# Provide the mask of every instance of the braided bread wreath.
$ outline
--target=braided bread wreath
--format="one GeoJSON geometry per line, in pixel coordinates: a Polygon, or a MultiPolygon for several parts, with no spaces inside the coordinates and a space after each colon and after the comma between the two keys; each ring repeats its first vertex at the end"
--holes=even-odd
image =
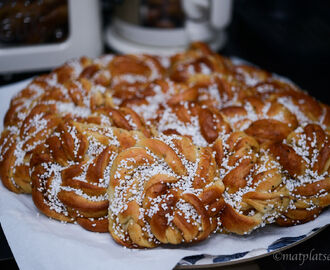
{"type": "Polygon", "coordinates": [[[49,74],[38,77],[13,98],[4,119],[4,128],[0,141],[0,174],[3,185],[15,193],[30,193],[37,208],[47,216],[61,221],[77,223],[89,231],[109,232],[116,242],[129,248],[154,247],[163,243],[175,244],[201,241],[215,232],[245,234],[270,223],[288,226],[307,222],[317,217],[330,203],[330,140],[330,107],[317,101],[294,85],[258,68],[233,62],[211,51],[205,44],[196,42],[186,51],[168,58],[146,55],[131,55],[105,56],[92,60],[85,57],[67,63],[49,74]]]}

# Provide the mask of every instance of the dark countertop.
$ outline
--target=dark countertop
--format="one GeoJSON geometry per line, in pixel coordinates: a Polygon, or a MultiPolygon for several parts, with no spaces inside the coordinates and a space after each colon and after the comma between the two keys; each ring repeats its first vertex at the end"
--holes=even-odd
{"type": "MultiPolygon", "coordinates": [[[[330,1],[314,0],[313,2],[306,0],[281,0],[273,1],[251,0],[236,0],[232,25],[228,28],[228,41],[226,45],[219,53],[229,56],[237,56],[247,60],[269,71],[274,72],[289,78],[322,102],[329,104],[330,83],[329,85],[330,73],[329,65],[330,61],[330,1]]],[[[282,260],[276,261],[271,255],[253,262],[261,269],[329,269],[330,253],[330,225],[326,229],[310,239],[281,253],[286,254],[314,254],[321,253],[327,255],[328,260],[308,260],[304,262],[297,260],[282,260]]],[[[0,269],[15,269],[17,266],[0,226],[0,269]]],[[[13,75],[0,76],[0,86],[27,78],[41,73],[26,73],[13,75]]],[[[109,48],[105,48],[105,52],[109,52],[109,48]]]]}

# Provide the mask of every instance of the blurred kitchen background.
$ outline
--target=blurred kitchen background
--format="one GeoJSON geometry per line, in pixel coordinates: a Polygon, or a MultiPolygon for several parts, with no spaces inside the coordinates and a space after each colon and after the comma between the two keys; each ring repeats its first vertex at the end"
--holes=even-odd
{"type": "Polygon", "coordinates": [[[193,0],[0,0],[0,86],[39,74],[61,64],[68,59],[85,55],[93,57],[106,53],[129,53],[146,52],[158,54],[172,53],[184,48],[192,40],[203,40],[209,43],[213,49],[227,56],[235,56],[240,57],[268,70],[288,77],[322,101],[327,102],[325,93],[329,92],[328,81],[330,74],[328,66],[330,59],[330,1],[320,0],[193,0]]]}
{"type": "MultiPolygon", "coordinates": [[[[54,67],[62,64],[68,59],[84,55],[95,57],[107,53],[127,53],[146,52],[158,54],[168,54],[184,49],[191,40],[202,40],[210,44],[213,49],[226,56],[236,56],[251,62],[269,71],[274,72],[289,78],[322,102],[329,104],[330,82],[330,1],[325,0],[148,0],[0,0],[0,86],[19,81],[49,71],[54,67]]],[[[329,228],[322,232],[316,241],[300,244],[296,251],[307,249],[316,244],[319,252],[329,251],[329,228]]],[[[0,266],[4,257],[10,263],[15,263],[3,235],[0,233],[0,266]]],[[[299,269],[291,262],[276,262],[269,258],[261,261],[264,265],[270,263],[281,269],[299,269]]],[[[316,268],[322,267],[321,261],[316,268]]],[[[307,264],[308,268],[316,264],[307,264]]]]}

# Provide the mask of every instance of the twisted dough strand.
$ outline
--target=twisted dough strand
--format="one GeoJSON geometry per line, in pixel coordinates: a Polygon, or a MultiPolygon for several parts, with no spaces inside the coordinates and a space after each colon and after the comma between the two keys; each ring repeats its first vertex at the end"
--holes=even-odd
{"type": "Polygon", "coordinates": [[[109,173],[112,162],[118,152],[135,144],[135,139],[142,135],[115,128],[105,127],[93,124],[84,124],[77,122],[67,122],[59,125],[55,132],[47,139],[45,144],[38,146],[31,159],[32,196],[35,204],[45,215],[62,221],[71,222],[77,221],[81,225],[88,230],[106,232],[108,224],[107,217],[108,200],[106,193],[109,180],[109,173]]]}
{"type": "Polygon", "coordinates": [[[290,191],[291,198],[289,207],[277,221],[280,225],[287,226],[306,222],[314,219],[320,214],[321,210],[330,204],[330,197],[329,193],[330,187],[329,169],[330,163],[330,150],[329,137],[319,125],[313,124],[307,124],[304,128],[300,127],[291,133],[283,142],[272,144],[270,147],[270,151],[274,156],[278,158],[279,162],[283,167],[287,174],[286,184],[290,191]]]}
{"type": "Polygon", "coordinates": [[[218,138],[213,147],[216,152],[216,160],[220,168],[220,176],[223,180],[225,187],[224,198],[226,205],[220,216],[221,225],[225,231],[241,234],[245,234],[250,232],[257,227],[263,226],[267,223],[273,223],[282,212],[286,210],[289,200],[288,198],[289,194],[283,182],[279,164],[270,156],[267,150],[261,148],[255,139],[242,132],[234,132],[219,139],[218,138]]]}
{"type": "Polygon", "coordinates": [[[223,206],[221,198],[223,187],[221,180],[216,177],[217,170],[215,161],[210,148],[196,148],[188,138],[175,135],[169,136],[163,136],[156,139],[142,139],[134,146],[120,153],[114,161],[111,171],[109,191],[109,230],[114,239],[123,245],[130,247],[153,247],[161,243],[178,244],[184,242],[193,242],[205,239],[217,226],[217,215],[223,206]]]}

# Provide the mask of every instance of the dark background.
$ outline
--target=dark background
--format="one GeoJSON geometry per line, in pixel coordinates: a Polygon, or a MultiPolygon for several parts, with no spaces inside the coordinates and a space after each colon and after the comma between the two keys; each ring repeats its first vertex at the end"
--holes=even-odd
{"type": "Polygon", "coordinates": [[[226,46],[221,52],[226,55],[236,55],[254,63],[263,68],[268,70],[288,77],[319,100],[329,104],[330,85],[329,87],[330,74],[330,1],[324,0],[235,0],[233,22],[230,27],[229,32],[229,41],[226,46]]]}
{"type": "MultiPolygon", "coordinates": [[[[267,70],[289,78],[319,100],[329,105],[330,83],[330,1],[326,0],[235,0],[233,19],[228,31],[228,41],[220,53],[229,56],[237,56],[249,61],[267,70]]],[[[300,266],[301,262],[293,261],[275,261],[271,256],[255,261],[261,269],[329,269],[330,261],[308,261],[300,266]]],[[[330,226],[313,238],[290,249],[283,252],[292,254],[299,253],[308,253],[313,249],[313,253],[325,253],[330,254],[330,226]]],[[[0,269],[17,268],[2,231],[0,231],[0,269]]],[[[24,79],[41,73],[12,74],[0,75],[0,86],[24,79]]],[[[109,1],[103,0],[103,13],[108,12],[109,6],[109,1]]],[[[110,48],[105,47],[105,52],[111,52],[110,48]]]]}

